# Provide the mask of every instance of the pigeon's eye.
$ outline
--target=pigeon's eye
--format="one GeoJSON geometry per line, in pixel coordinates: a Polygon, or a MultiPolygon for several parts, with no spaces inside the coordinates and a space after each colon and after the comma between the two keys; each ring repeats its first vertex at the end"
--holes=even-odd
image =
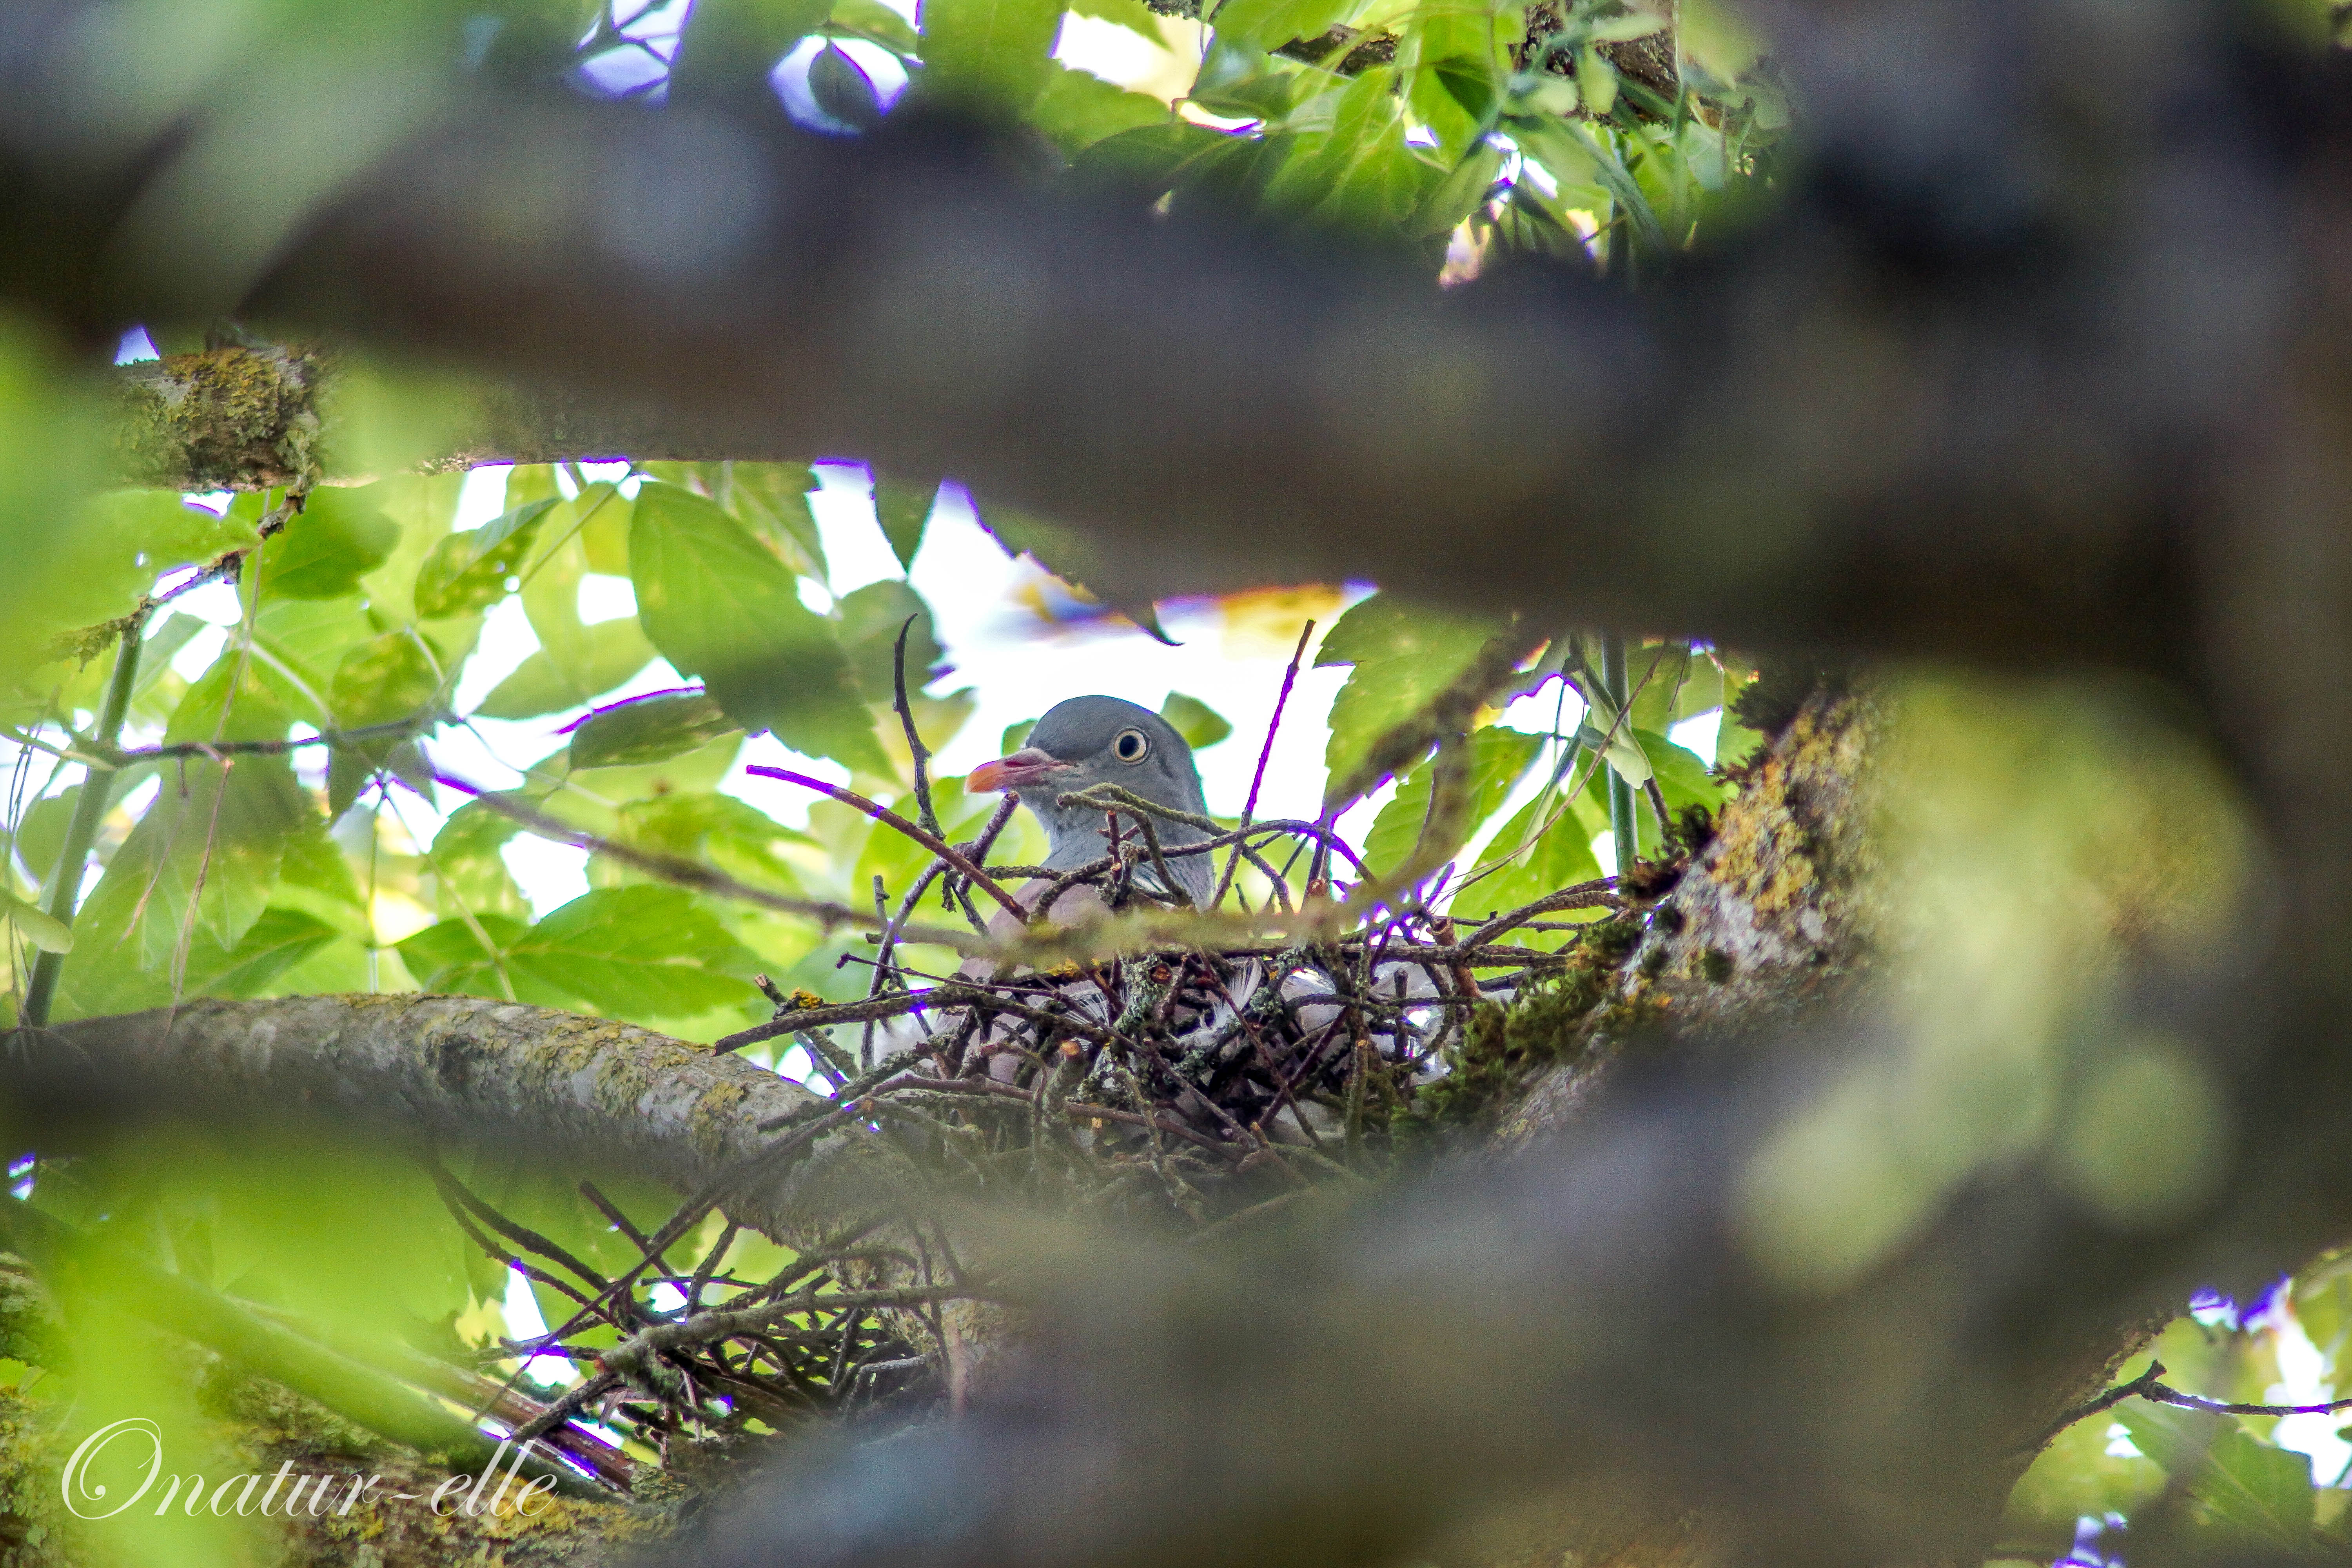
{"type": "Polygon", "coordinates": [[[1113,752],[1118,760],[1130,763],[1140,762],[1149,752],[1149,740],[1143,732],[1136,729],[1128,729],[1118,733],[1113,743],[1113,752]]]}

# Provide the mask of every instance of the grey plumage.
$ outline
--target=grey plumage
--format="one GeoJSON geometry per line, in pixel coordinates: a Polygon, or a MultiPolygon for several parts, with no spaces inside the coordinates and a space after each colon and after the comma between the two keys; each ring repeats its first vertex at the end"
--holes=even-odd
{"type": "MultiPolygon", "coordinates": [[[[1093,694],[1059,702],[1037,721],[1022,750],[974,771],[967,786],[976,790],[1012,789],[1045,828],[1050,847],[1045,867],[1064,871],[1099,858],[1107,852],[1105,813],[1096,809],[1061,807],[1056,798],[1109,783],[1150,801],[1188,814],[1206,816],[1206,806],[1189,744],[1162,717],[1135,703],[1093,694]]],[[[1171,857],[1168,865],[1180,888],[1197,905],[1205,906],[1214,881],[1211,856],[1171,857]]],[[[1163,850],[1201,842],[1212,835],[1198,827],[1156,817],[1152,825],[1163,850]]],[[[1148,863],[1136,873],[1147,885],[1159,885],[1148,863]]]]}

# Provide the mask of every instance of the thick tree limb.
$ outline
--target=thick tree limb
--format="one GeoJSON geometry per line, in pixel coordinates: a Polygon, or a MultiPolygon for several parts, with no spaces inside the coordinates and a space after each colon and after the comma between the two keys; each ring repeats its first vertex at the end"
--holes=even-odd
{"type": "MultiPolygon", "coordinates": [[[[1811,175],[1774,214],[1685,269],[1654,298],[1531,270],[1439,297],[1416,269],[1328,247],[1312,258],[1290,243],[1181,210],[1171,219],[1041,189],[983,147],[902,116],[884,134],[845,142],[554,98],[455,96],[323,206],[290,215],[267,280],[251,289],[208,224],[159,231],[161,199],[141,204],[155,147],[65,107],[98,91],[65,44],[69,5],[16,7],[0,31],[0,184],[8,193],[0,291],[98,329],[242,306],[292,336],[313,334],[450,356],[500,375],[661,408],[676,434],[658,455],[641,423],[516,436],[502,444],[635,448],[641,456],[723,452],[731,457],[858,450],[906,473],[947,472],[1094,531],[1105,542],[1089,569],[1115,595],[1366,577],[1460,601],[1696,629],[1735,638],[2124,660],[2175,671],[2190,607],[2181,522],[2207,506],[2293,391],[2291,310],[2310,308],[2324,243],[2312,203],[2346,184],[2345,150],[2281,106],[2315,101],[2318,66],[2256,58],[2212,13],[2183,5],[2138,6],[2118,34],[2079,47],[2095,17],[2021,9],[2015,26],[1976,25],[1965,7],[1890,12],[1874,29],[1774,21],[1817,109],[1811,175]],[[108,248],[135,209],[152,265],[108,248]],[[1930,62],[1946,90],[1899,90],[1930,62]],[[2016,108],[1981,112],[1967,83],[2016,108]]],[[[231,442],[260,477],[285,441],[231,442]]],[[[332,123],[278,128],[341,145],[332,123]]]]}
{"type": "MultiPolygon", "coordinates": [[[[623,1024],[514,1004],[449,995],[299,996],[258,1003],[193,1001],[174,1010],[68,1022],[49,1031],[47,1047],[21,1037],[5,1071],[7,1113],[55,1148],[79,1128],[213,1110],[244,1116],[306,1110],[373,1128],[385,1138],[526,1139],[550,1154],[612,1163],[693,1193],[745,1173],[780,1135],[761,1129],[823,1103],[816,1096],[765,1068],[623,1024]]],[[[811,1237],[812,1214],[780,1198],[775,1184],[754,1179],[730,1186],[721,1205],[738,1221],[788,1242],[811,1237]]]]}

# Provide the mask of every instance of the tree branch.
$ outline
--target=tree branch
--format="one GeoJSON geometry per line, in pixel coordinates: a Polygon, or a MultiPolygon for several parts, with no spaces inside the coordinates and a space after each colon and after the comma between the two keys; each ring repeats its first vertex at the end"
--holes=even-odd
{"type": "MultiPolygon", "coordinates": [[[[2190,571],[2179,523],[2251,450],[2284,387],[2285,309],[2320,258],[2297,217],[2345,174],[2323,138],[2287,142],[2225,105],[2151,126],[2037,120],[2021,139],[1887,89],[1932,58],[1943,81],[2001,80],[2014,103],[2053,86],[2153,110],[2165,95],[2129,51],[2065,50],[2029,28],[1966,28],[1936,8],[1867,40],[1794,16],[1775,20],[1814,105],[1812,160],[1780,206],[1643,298],[1535,269],[1440,296],[1413,266],[1333,247],[1316,257],[1189,201],[1169,216],[1041,188],[974,139],[909,111],[848,142],[761,129],[680,107],[667,112],[470,89],[290,230],[264,284],[193,300],[187,279],[237,275],[212,260],[224,231],[193,225],[151,237],[166,272],[100,256],[143,187],[145,144],[107,141],[70,107],[94,96],[49,7],[32,5],[0,23],[0,67],[16,96],[0,131],[0,291],[89,326],[240,307],[286,332],[441,355],[572,398],[505,453],[778,456],[854,449],[907,471],[943,472],[1087,530],[1105,546],[1084,572],[1114,596],[1368,577],[1441,598],[1748,639],[2182,667],[2190,571]],[[2045,157],[2116,184],[2169,180],[2160,204],[2078,202],[2033,174],[2045,157]],[[2149,329],[2074,336],[2051,324],[2101,314],[2149,329]],[[2188,279],[2232,279],[2226,325],[2188,279]],[[672,438],[622,413],[634,405],[662,407],[672,438]],[[2180,224],[2180,210],[2229,211],[2231,223],[2180,224]],[[657,230],[609,214],[673,214],[657,230]]],[[[2169,56],[2185,89],[2251,103],[2326,90],[2310,63],[2257,58],[2202,12],[2169,56]]],[[[173,466],[143,437],[129,444],[149,479],[173,466]]],[[[282,136],[326,135],[288,100],[282,136]]],[[[284,470],[281,434],[245,482],[284,470]]]]}

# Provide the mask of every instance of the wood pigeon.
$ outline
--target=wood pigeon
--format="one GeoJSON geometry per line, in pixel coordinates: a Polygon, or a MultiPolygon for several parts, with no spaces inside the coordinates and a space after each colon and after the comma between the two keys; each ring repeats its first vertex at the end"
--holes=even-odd
{"type": "MultiPolygon", "coordinates": [[[[1013,791],[1045,827],[1051,847],[1043,867],[1060,873],[1098,859],[1108,852],[1106,813],[1097,809],[1059,806],[1055,797],[1109,783],[1173,810],[1205,816],[1206,807],[1190,745],[1164,718],[1139,705],[1108,695],[1072,698],[1055,705],[1035,724],[1022,750],[973,769],[964,786],[972,794],[1013,791]]],[[[1167,859],[1179,889],[1198,907],[1206,907],[1214,883],[1213,855],[1198,855],[1167,859]]],[[[1163,851],[1212,837],[1204,829],[1155,817],[1152,825],[1163,851]]],[[[1134,871],[1138,884],[1160,890],[1160,879],[1148,858],[1134,871]]],[[[1131,823],[1122,820],[1129,837],[1135,837],[1131,823]]]]}

